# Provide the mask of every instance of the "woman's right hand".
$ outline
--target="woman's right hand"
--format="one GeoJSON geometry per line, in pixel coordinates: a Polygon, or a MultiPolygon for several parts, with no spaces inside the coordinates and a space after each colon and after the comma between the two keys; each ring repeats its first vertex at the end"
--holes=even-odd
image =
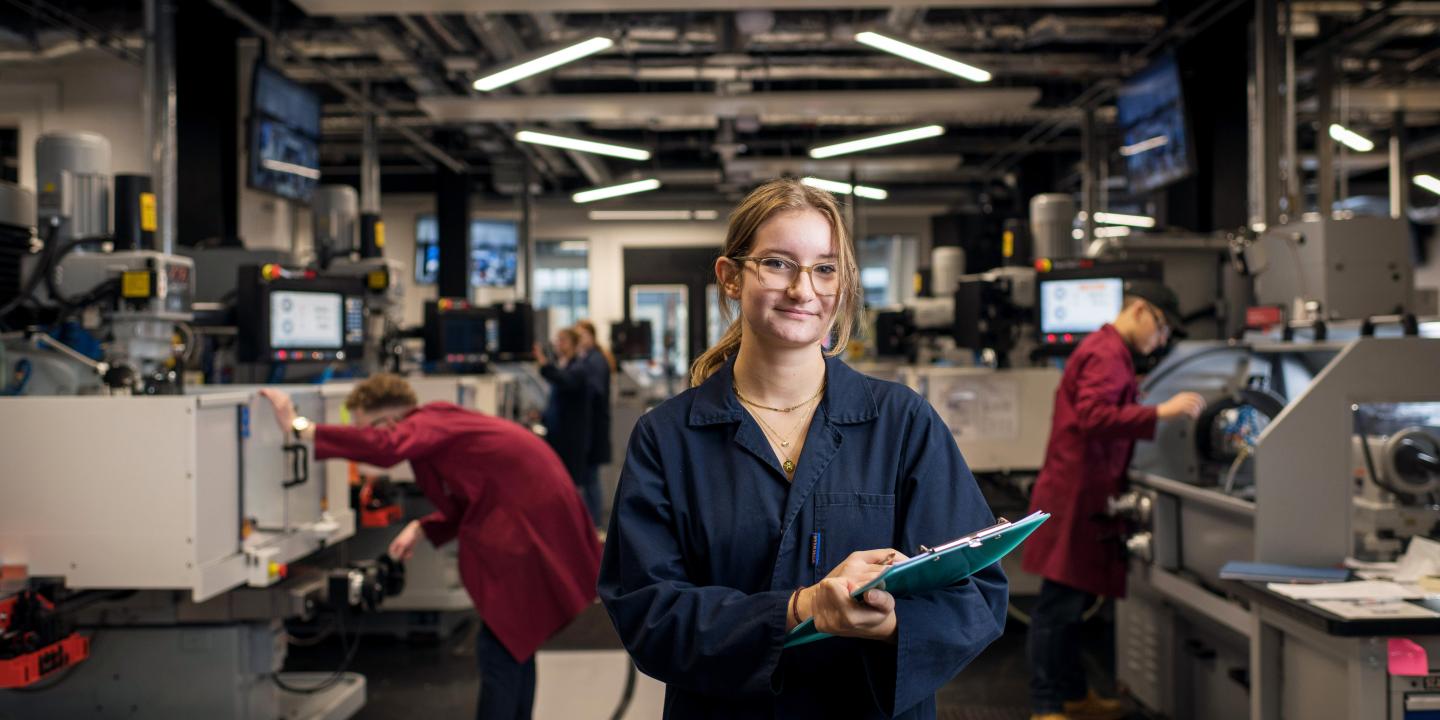
{"type": "Polygon", "coordinates": [[[419,520],[411,520],[392,541],[387,552],[391,559],[402,562],[407,562],[412,558],[421,533],[421,528],[419,520]]]}
{"type": "Polygon", "coordinates": [[[851,593],[873,580],[888,569],[890,565],[908,559],[903,553],[889,548],[853,552],[817,584],[801,591],[796,601],[799,619],[814,617],[816,629],[833,635],[883,640],[893,637],[896,625],[893,598],[883,591],[871,589],[861,601],[850,597],[851,593]]]}

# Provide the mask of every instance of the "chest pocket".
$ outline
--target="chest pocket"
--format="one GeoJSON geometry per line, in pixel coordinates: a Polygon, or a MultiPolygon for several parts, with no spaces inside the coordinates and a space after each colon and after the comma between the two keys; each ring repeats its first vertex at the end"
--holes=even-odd
{"type": "Polygon", "coordinates": [[[853,551],[893,547],[896,505],[895,495],[853,492],[835,493],[818,493],[814,495],[817,531],[821,538],[820,556],[816,568],[819,577],[823,577],[853,551]]]}

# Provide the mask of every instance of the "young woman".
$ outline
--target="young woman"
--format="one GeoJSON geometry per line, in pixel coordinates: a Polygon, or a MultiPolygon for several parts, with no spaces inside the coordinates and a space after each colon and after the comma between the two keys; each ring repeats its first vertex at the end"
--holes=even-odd
{"type": "Polygon", "coordinates": [[[921,546],[941,543],[994,522],[949,430],[926,402],[907,388],[860,375],[836,357],[847,343],[862,298],[854,252],[834,197],[791,180],[776,180],[753,191],[732,214],[722,257],[715,262],[716,281],[740,312],[721,341],[694,362],[691,388],[644,415],[633,431],[612,515],[598,590],[637,667],[667,684],[667,718],[934,718],[936,692],[1002,632],[1007,598],[1006,580],[996,565],[951,588],[900,598],[875,590],[855,602],[849,592],[921,546]],[[784,651],[785,633],[812,616],[818,629],[838,637],[784,651]]]}

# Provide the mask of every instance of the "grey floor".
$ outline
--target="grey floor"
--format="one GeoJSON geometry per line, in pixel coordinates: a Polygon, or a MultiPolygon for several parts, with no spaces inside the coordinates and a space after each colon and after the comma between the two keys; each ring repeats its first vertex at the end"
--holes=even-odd
{"type": "MultiPolygon", "coordinates": [[[[368,702],[358,717],[364,720],[423,717],[436,718],[463,718],[472,716],[478,685],[474,655],[475,623],[469,623],[446,638],[369,635],[363,638],[350,668],[367,676],[368,702]]],[[[939,717],[943,720],[1023,720],[1028,717],[1026,694],[1028,672],[1025,656],[1025,626],[1012,620],[1004,636],[984,652],[974,663],[938,693],[939,717]]],[[[597,604],[574,622],[541,651],[618,650],[620,643],[602,609],[597,604]]],[[[1108,641],[1108,625],[1096,619],[1087,626],[1087,647],[1092,650],[1086,663],[1094,684],[1111,693],[1113,686],[1102,668],[1110,667],[1114,649],[1108,641]]],[[[332,670],[343,655],[337,642],[310,648],[291,648],[286,670],[332,670]]],[[[595,707],[594,718],[610,718],[612,707],[595,707]]],[[[543,692],[546,679],[542,671],[540,679],[543,692]]]]}

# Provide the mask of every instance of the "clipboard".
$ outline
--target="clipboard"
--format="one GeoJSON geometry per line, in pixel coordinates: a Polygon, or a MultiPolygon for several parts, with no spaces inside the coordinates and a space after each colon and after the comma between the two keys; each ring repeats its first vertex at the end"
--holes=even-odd
{"type": "MultiPolygon", "coordinates": [[[[1049,517],[1049,513],[1037,511],[1015,522],[1002,520],[995,525],[973,532],[934,548],[922,546],[920,554],[892,566],[877,578],[854,591],[851,596],[857,599],[870,589],[881,589],[901,597],[919,592],[951,586],[995,562],[1013,550],[1049,517]]],[[[815,630],[812,617],[788,633],[784,648],[790,648],[830,637],[828,633],[815,630]]]]}

